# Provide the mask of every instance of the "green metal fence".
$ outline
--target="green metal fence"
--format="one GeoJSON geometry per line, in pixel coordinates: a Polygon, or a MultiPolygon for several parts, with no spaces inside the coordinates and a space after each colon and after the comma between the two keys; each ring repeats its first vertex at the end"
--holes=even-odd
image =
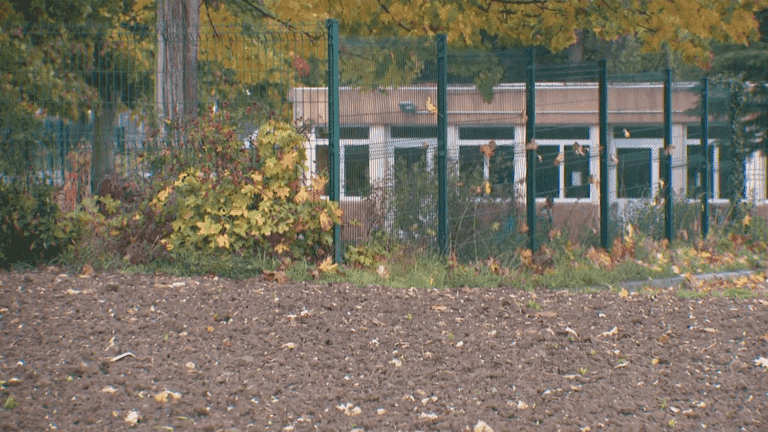
{"type": "MultiPolygon", "coordinates": [[[[334,228],[334,259],[341,261],[344,243],[365,241],[378,229],[401,241],[469,259],[513,254],[521,247],[538,248],[555,229],[576,240],[608,247],[626,223],[635,223],[660,239],[706,235],[711,221],[720,221],[732,196],[763,206],[768,196],[765,155],[745,151],[729,121],[735,87],[727,82],[674,82],[669,71],[628,75],[609,74],[605,62],[573,65],[537,65],[531,50],[489,52],[448,50],[443,35],[430,38],[358,38],[339,36],[337,22],[330,20],[325,27],[279,28],[200,28],[194,113],[198,119],[215,119],[218,111],[227,112],[246,148],[261,122],[272,117],[291,122],[307,136],[307,176],[329,175],[328,199],[339,202],[345,212],[344,223],[334,228]]],[[[113,152],[116,173],[143,182],[164,169],[158,157],[171,144],[185,149],[185,142],[174,142],[174,134],[187,126],[191,118],[161,116],[157,88],[167,71],[148,61],[158,48],[158,37],[152,29],[127,28],[102,33],[103,45],[84,37],[60,45],[48,61],[54,81],[23,68],[4,76],[4,84],[17,89],[18,106],[2,106],[2,150],[13,157],[1,167],[4,179],[39,177],[64,189],[73,180],[80,195],[91,193],[96,143],[113,152]],[[78,90],[63,104],[53,87],[58,81],[78,90]]],[[[58,40],[55,32],[25,35],[34,44],[58,40]]],[[[6,50],[15,47],[8,38],[0,40],[6,50]]],[[[193,145],[185,157],[195,158],[193,145]]]]}

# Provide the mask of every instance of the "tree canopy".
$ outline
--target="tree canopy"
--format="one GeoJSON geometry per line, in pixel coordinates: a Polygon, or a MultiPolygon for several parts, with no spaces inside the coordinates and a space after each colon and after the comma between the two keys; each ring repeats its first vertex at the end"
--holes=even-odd
{"type": "Polygon", "coordinates": [[[745,44],[756,38],[758,25],[753,13],[768,6],[768,0],[362,0],[351,2],[343,0],[265,0],[264,5],[279,17],[288,21],[334,18],[339,19],[342,31],[350,34],[388,36],[395,35],[427,35],[446,33],[449,44],[456,46],[480,46],[492,39],[505,44],[541,45],[556,53],[575,43],[578,30],[589,30],[603,40],[612,40],[628,35],[637,38],[646,52],[658,51],[665,43],[671,51],[680,53],[684,59],[702,66],[709,66],[713,42],[745,44]]]}

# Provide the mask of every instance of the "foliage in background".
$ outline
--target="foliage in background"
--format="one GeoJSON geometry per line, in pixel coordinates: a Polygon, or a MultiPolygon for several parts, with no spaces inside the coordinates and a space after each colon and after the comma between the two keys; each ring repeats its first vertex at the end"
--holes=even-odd
{"type": "Polygon", "coordinates": [[[279,255],[291,255],[297,257],[322,257],[329,251],[332,243],[331,229],[334,223],[341,223],[341,211],[336,204],[322,198],[326,179],[313,178],[309,187],[304,183],[303,174],[306,158],[303,143],[304,137],[288,125],[271,121],[261,126],[253,152],[244,151],[234,128],[226,123],[227,115],[211,116],[198,122],[187,138],[190,147],[186,151],[194,155],[193,161],[175,166],[173,171],[179,173],[170,178],[150,203],[151,207],[171,220],[172,233],[163,241],[169,251],[212,251],[224,250],[241,255],[263,250],[279,255]]]}
{"type": "MultiPolygon", "coordinates": [[[[0,170],[13,178],[32,170],[39,145],[51,145],[41,137],[42,122],[50,116],[79,121],[93,113],[96,129],[94,158],[108,169],[113,168],[113,162],[105,149],[114,143],[113,130],[118,110],[124,107],[133,107],[148,94],[147,80],[152,66],[149,35],[146,28],[134,25],[130,2],[97,0],[52,2],[10,2],[6,0],[0,2],[0,62],[1,66],[0,83],[3,95],[0,99],[0,149],[6,156],[0,164],[0,170]]],[[[103,172],[95,170],[94,181],[98,182],[103,172]]]]}
{"type": "Polygon", "coordinates": [[[32,184],[28,189],[17,183],[9,183],[0,181],[0,268],[7,268],[18,263],[33,265],[53,259],[64,250],[71,243],[71,238],[64,230],[60,222],[62,216],[58,205],[53,198],[53,188],[45,185],[32,184]]]}
{"type": "Polygon", "coordinates": [[[638,2],[627,2],[616,0],[586,2],[579,0],[543,0],[500,2],[443,0],[439,1],[421,1],[397,0],[385,2],[368,0],[351,3],[343,1],[312,0],[301,2],[278,0],[267,0],[264,5],[285,20],[301,21],[310,16],[320,19],[335,18],[340,20],[342,31],[350,34],[387,36],[447,34],[448,42],[454,46],[482,46],[490,39],[505,44],[542,45],[555,52],[560,51],[572,45],[577,40],[577,30],[583,29],[592,31],[601,39],[610,40],[627,35],[635,35],[642,43],[644,51],[654,51],[666,41],[672,51],[681,53],[685,60],[703,65],[709,65],[711,41],[730,42],[745,44],[756,37],[757,23],[753,16],[754,12],[768,6],[767,1],[657,0],[638,2]]]}

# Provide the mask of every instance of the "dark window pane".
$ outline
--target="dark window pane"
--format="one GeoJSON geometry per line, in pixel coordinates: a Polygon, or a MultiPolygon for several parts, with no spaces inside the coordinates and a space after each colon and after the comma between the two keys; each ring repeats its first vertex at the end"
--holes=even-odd
{"type": "Polygon", "coordinates": [[[486,126],[482,127],[459,127],[459,140],[489,140],[494,139],[503,140],[501,139],[510,140],[514,139],[514,127],[498,126],[486,126]]]}
{"type": "Polygon", "coordinates": [[[617,168],[617,198],[642,198],[651,196],[651,149],[621,148],[617,150],[617,155],[619,160],[617,168]]]}
{"type": "Polygon", "coordinates": [[[614,138],[664,138],[664,129],[663,125],[651,124],[645,124],[641,125],[613,125],[613,134],[614,138]]]}
{"type": "MultiPolygon", "coordinates": [[[[728,139],[730,136],[730,128],[728,125],[716,124],[709,124],[708,137],[710,139],[728,139]]],[[[686,129],[687,129],[687,139],[701,139],[701,128],[700,124],[696,125],[688,125],[686,129]]]]}
{"type": "MultiPolygon", "coordinates": [[[[366,126],[342,126],[339,130],[339,139],[369,139],[370,133],[370,127],[366,126]]],[[[329,137],[328,126],[322,126],[315,129],[317,139],[328,139],[329,137]]]]}
{"type": "Polygon", "coordinates": [[[718,198],[727,199],[735,195],[743,196],[743,190],[739,190],[741,181],[737,178],[740,169],[742,176],[744,167],[735,162],[731,153],[731,147],[728,145],[721,145],[719,152],[719,168],[718,177],[720,193],[718,198]]]}
{"type": "Polygon", "coordinates": [[[353,196],[367,196],[370,189],[369,164],[369,145],[350,145],[344,147],[345,154],[344,165],[345,174],[344,178],[345,190],[346,195],[353,196]]]}
{"type": "Polygon", "coordinates": [[[514,189],[514,146],[508,146],[498,146],[490,160],[489,175],[489,180],[492,186],[491,196],[500,197],[510,197],[514,189]]]}
{"type": "Polygon", "coordinates": [[[570,198],[589,198],[590,194],[590,186],[589,182],[590,170],[589,163],[590,159],[589,146],[582,146],[579,153],[574,152],[573,146],[565,146],[565,160],[564,164],[565,174],[565,197],[570,198]]]}
{"type": "MultiPolygon", "coordinates": [[[[705,163],[703,147],[698,145],[687,146],[687,192],[686,194],[688,198],[693,198],[700,199],[702,194],[704,193],[705,185],[703,181],[704,177],[705,163]]],[[[715,147],[711,145],[710,149],[711,153],[709,161],[713,160],[714,151],[715,147]]],[[[713,181],[710,177],[710,196],[711,198],[713,181]]]]}
{"type": "MultiPolygon", "coordinates": [[[[667,180],[667,175],[668,171],[667,166],[667,161],[665,149],[663,147],[658,149],[658,155],[659,179],[666,184],[667,180]]],[[[660,193],[665,193],[663,189],[660,191],[660,193]]]]}
{"type": "Polygon", "coordinates": [[[369,139],[370,132],[370,128],[366,126],[356,126],[352,127],[340,127],[340,139],[350,139],[365,140],[369,139]]]}
{"type": "Polygon", "coordinates": [[[478,181],[483,179],[484,165],[484,156],[480,151],[479,146],[459,146],[459,170],[461,181],[469,181],[471,182],[478,181]]]}
{"type": "MultiPolygon", "coordinates": [[[[315,173],[319,176],[323,176],[327,179],[329,175],[329,145],[317,145],[316,150],[315,166],[316,170],[315,173]]],[[[325,195],[329,195],[329,183],[326,183],[325,191],[325,195]]]]}
{"type": "Polygon", "coordinates": [[[573,140],[580,139],[590,139],[590,126],[573,126],[551,125],[545,126],[536,126],[536,140],[553,139],[573,140]]]}
{"type": "Polygon", "coordinates": [[[408,179],[417,173],[426,171],[427,165],[426,155],[427,153],[426,149],[422,147],[414,147],[410,148],[394,148],[395,179],[396,187],[403,182],[408,182],[408,179]]]}
{"type": "Polygon", "coordinates": [[[559,181],[559,166],[556,166],[554,162],[560,151],[558,146],[554,146],[540,145],[537,150],[537,154],[541,157],[541,160],[537,160],[536,173],[536,198],[545,198],[550,197],[555,198],[559,197],[559,190],[560,186],[559,181]]]}
{"type": "Polygon", "coordinates": [[[429,125],[410,125],[408,126],[391,126],[391,138],[437,138],[437,126],[429,125]]]}

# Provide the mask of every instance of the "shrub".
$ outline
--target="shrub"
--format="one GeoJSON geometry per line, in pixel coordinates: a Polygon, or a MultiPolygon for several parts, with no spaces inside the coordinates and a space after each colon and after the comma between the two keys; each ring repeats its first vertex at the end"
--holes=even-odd
{"type": "Polygon", "coordinates": [[[333,203],[322,198],[326,179],[317,177],[308,184],[303,180],[306,158],[303,146],[304,137],[289,125],[272,121],[260,127],[254,155],[244,151],[232,127],[210,118],[208,122],[200,122],[187,141],[198,162],[179,167],[181,171],[156,194],[150,205],[164,219],[171,220],[172,232],[162,240],[169,251],[184,252],[194,251],[211,252],[223,249],[241,255],[266,250],[278,255],[291,254],[295,256],[319,257],[329,253],[332,243],[331,229],[335,223],[341,223],[341,210],[333,203]]]}
{"type": "Polygon", "coordinates": [[[18,263],[36,264],[53,259],[61,253],[70,242],[70,238],[65,231],[61,222],[62,217],[60,209],[53,197],[55,188],[46,185],[34,184],[26,188],[16,183],[7,184],[0,182],[0,268],[7,268],[18,263]]]}

